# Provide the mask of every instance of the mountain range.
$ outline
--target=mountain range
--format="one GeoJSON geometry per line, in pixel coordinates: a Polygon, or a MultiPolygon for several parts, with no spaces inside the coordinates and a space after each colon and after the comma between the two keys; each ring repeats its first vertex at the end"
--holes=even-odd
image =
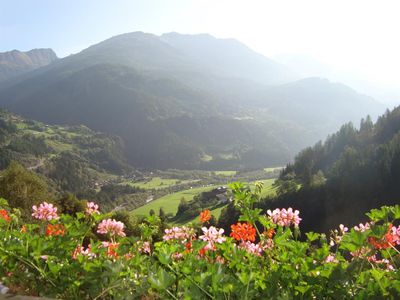
{"type": "Polygon", "coordinates": [[[374,117],[383,111],[382,105],[367,96],[359,94],[347,86],[319,78],[309,78],[298,80],[297,74],[285,66],[257,53],[238,41],[231,39],[218,39],[207,34],[187,35],[172,33],[159,36],[141,32],[134,32],[113,37],[66,58],[55,60],[45,66],[19,75],[0,84],[0,105],[24,116],[52,124],[85,125],[95,130],[119,136],[124,140],[126,156],[133,166],[149,168],[217,169],[250,168],[284,164],[294,157],[297,151],[321,139],[345,122],[356,121],[369,114],[374,117]]]}
{"type": "Polygon", "coordinates": [[[30,71],[47,65],[58,59],[55,53],[52,49],[34,49],[26,52],[22,52],[17,50],[1,53],[0,54],[0,81],[5,80],[30,71]]]}

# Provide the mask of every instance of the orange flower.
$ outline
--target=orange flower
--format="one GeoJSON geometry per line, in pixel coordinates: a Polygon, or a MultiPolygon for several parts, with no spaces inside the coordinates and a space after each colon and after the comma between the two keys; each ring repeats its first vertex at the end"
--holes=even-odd
{"type": "Polygon", "coordinates": [[[272,239],[275,233],[275,230],[272,228],[268,229],[268,230],[263,232],[263,235],[270,239],[272,239]]]}
{"type": "Polygon", "coordinates": [[[207,210],[202,211],[200,214],[200,221],[203,223],[208,222],[211,218],[211,214],[210,210],[207,209],[207,210]]]}
{"type": "Polygon", "coordinates": [[[56,225],[48,224],[46,231],[46,236],[64,236],[65,234],[65,229],[64,225],[60,224],[54,224],[56,225]]]}
{"type": "Polygon", "coordinates": [[[107,256],[111,258],[118,258],[118,254],[117,251],[119,244],[120,243],[111,243],[108,245],[107,252],[107,256]]]}
{"type": "Polygon", "coordinates": [[[393,225],[391,224],[390,223],[388,231],[385,235],[382,240],[378,240],[377,238],[373,237],[368,237],[368,242],[377,249],[385,249],[395,245],[396,241],[396,236],[394,236],[391,232],[393,225]]]}
{"type": "Polygon", "coordinates": [[[0,218],[4,219],[7,222],[11,222],[11,219],[8,214],[6,210],[2,209],[0,211],[0,218]]]}
{"type": "Polygon", "coordinates": [[[26,225],[23,225],[21,228],[20,232],[22,233],[26,233],[27,231],[26,225]]]}
{"type": "Polygon", "coordinates": [[[255,241],[256,233],[256,229],[249,223],[239,223],[230,226],[232,231],[230,235],[233,238],[239,241],[249,241],[253,242],[255,241]]]}

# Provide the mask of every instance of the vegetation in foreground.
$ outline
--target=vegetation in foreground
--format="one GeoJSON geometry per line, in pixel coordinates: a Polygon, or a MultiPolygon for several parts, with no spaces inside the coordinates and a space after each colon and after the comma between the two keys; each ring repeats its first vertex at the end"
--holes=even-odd
{"type": "Polygon", "coordinates": [[[206,210],[200,214],[201,226],[190,227],[184,226],[163,229],[161,220],[154,216],[148,217],[145,223],[140,225],[136,234],[127,234],[125,224],[99,212],[96,203],[88,202],[84,212],[79,212],[75,215],[59,215],[56,207],[48,203],[32,207],[32,216],[36,221],[29,224],[23,223],[16,209],[11,210],[5,201],[1,202],[0,219],[0,279],[14,291],[24,294],[37,295],[69,299],[127,299],[143,297],[147,299],[302,299],[322,298],[327,299],[374,299],[378,298],[397,299],[400,294],[399,256],[400,232],[400,206],[388,207],[373,210],[367,214],[370,221],[350,229],[342,225],[328,235],[311,232],[301,235],[298,226],[301,221],[301,212],[290,208],[270,210],[265,215],[253,206],[260,199],[261,185],[257,184],[253,192],[242,184],[236,183],[231,185],[234,195],[234,205],[241,213],[239,223],[231,225],[231,233],[228,237],[222,229],[209,225],[210,212],[206,210]]]}

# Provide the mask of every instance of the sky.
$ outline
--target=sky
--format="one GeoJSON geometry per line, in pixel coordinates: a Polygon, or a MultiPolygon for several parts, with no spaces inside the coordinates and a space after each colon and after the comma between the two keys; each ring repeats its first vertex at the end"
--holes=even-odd
{"type": "Polygon", "coordinates": [[[208,33],[220,38],[235,38],[268,57],[283,53],[300,53],[309,55],[336,68],[361,75],[371,81],[393,87],[400,86],[400,77],[398,73],[400,69],[400,1],[394,0],[332,0],[247,0],[243,1],[227,0],[67,0],[0,0],[0,52],[8,51],[13,49],[24,50],[35,48],[53,48],[60,57],[75,53],[91,45],[115,35],[135,31],[142,31],[157,34],[174,31],[181,33],[208,33]]]}

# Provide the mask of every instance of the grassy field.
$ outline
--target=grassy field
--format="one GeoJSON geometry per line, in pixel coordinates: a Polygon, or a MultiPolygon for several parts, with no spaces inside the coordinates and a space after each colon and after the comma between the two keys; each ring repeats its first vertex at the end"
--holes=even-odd
{"type": "MultiPolygon", "coordinates": [[[[266,196],[275,194],[275,188],[271,185],[274,183],[275,179],[268,179],[264,180],[260,180],[264,185],[261,194],[262,197],[266,197],[266,196]]],[[[254,187],[254,183],[253,183],[249,186],[254,187]]]]}
{"type": "Polygon", "coordinates": [[[177,185],[178,184],[184,184],[192,182],[195,182],[195,180],[188,180],[170,179],[166,179],[159,177],[154,177],[149,180],[150,181],[136,182],[128,181],[128,180],[121,183],[121,184],[134,186],[139,188],[146,189],[161,189],[166,188],[177,185]]]}
{"type": "Polygon", "coordinates": [[[208,186],[206,187],[202,187],[190,189],[178,192],[164,196],[134,210],[133,209],[133,214],[138,215],[148,215],[150,210],[153,209],[157,213],[162,206],[166,213],[171,213],[176,214],[178,206],[182,197],[183,197],[188,201],[192,200],[194,196],[200,193],[206,191],[210,191],[217,186],[208,186]]]}
{"type": "Polygon", "coordinates": [[[236,175],[237,171],[215,171],[215,174],[217,175],[226,176],[230,176],[228,177],[236,175]]]}
{"type": "MultiPolygon", "coordinates": [[[[218,186],[209,186],[205,187],[202,187],[190,189],[166,195],[147,204],[132,211],[134,215],[148,215],[150,210],[153,209],[157,213],[160,208],[162,207],[166,213],[171,213],[175,215],[176,212],[181,199],[183,197],[188,201],[192,200],[194,196],[202,192],[211,190],[218,186]]],[[[262,197],[275,193],[275,191],[272,186],[274,179],[261,180],[265,184],[262,193],[262,197]]],[[[223,207],[221,207],[212,211],[213,215],[218,218],[220,214],[223,207]]],[[[254,183],[250,185],[254,188],[254,183]]]]}
{"type": "Polygon", "coordinates": [[[264,171],[268,173],[273,172],[277,170],[279,170],[283,168],[284,167],[271,167],[269,168],[264,168],[264,171]]]}

